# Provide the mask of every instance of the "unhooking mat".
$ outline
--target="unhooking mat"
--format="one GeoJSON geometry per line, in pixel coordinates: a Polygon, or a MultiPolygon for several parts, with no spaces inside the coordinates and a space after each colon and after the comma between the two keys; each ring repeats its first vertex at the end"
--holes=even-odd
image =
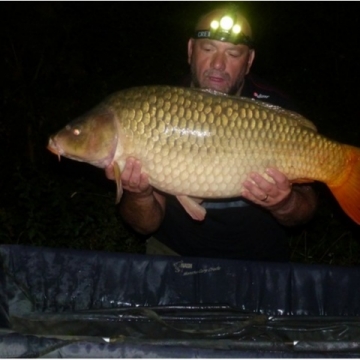
{"type": "Polygon", "coordinates": [[[276,357],[360,357],[360,267],[317,266],[287,263],[253,262],[230,260],[157,256],[7,245],[1,245],[0,250],[2,265],[0,272],[0,358],[8,357],[135,358],[168,358],[201,357],[205,358],[276,357]]]}

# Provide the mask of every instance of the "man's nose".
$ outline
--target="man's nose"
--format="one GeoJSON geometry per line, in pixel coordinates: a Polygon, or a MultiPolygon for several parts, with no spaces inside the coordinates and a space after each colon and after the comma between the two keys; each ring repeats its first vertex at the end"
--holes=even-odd
{"type": "Polygon", "coordinates": [[[220,52],[217,52],[213,55],[211,63],[211,67],[218,70],[224,70],[226,66],[226,63],[225,54],[224,54],[220,52]]]}

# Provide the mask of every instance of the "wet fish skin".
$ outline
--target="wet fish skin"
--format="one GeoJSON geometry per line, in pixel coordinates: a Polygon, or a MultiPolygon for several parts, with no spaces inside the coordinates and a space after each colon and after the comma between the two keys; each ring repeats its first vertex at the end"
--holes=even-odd
{"type": "Polygon", "coordinates": [[[84,161],[103,168],[111,164],[116,165],[117,201],[121,198],[122,190],[120,177],[127,158],[131,156],[141,160],[143,171],[148,174],[151,185],[160,190],[175,195],[194,219],[202,220],[206,210],[190,198],[227,198],[241,195],[242,183],[250,172],[256,171],[271,181],[264,171],[268,167],[276,167],[293,182],[305,182],[320,181],[326,183],[345,211],[354,221],[360,224],[360,149],[334,141],[318,134],[313,123],[296,113],[257,100],[221,95],[197,89],[162,86],[143,86],[120,91],[110,96],[94,109],[68,125],[50,138],[48,148],[59,156],[64,156],[79,161],[84,161]]]}

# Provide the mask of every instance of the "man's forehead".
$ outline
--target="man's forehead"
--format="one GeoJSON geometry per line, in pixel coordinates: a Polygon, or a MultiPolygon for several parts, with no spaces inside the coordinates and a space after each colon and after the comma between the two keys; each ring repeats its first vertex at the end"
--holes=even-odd
{"type": "Polygon", "coordinates": [[[217,47],[225,48],[231,50],[241,50],[249,48],[246,45],[242,44],[235,44],[228,42],[221,41],[212,39],[193,39],[194,43],[200,46],[205,45],[211,45],[217,47]]]}

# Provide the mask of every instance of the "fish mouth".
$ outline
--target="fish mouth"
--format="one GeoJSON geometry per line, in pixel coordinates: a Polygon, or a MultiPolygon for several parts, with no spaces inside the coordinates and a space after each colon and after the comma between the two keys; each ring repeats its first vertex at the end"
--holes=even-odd
{"type": "Polygon", "coordinates": [[[59,162],[61,157],[61,156],[63,153],[59,147],[57,145],[55,141],[51,138],[50,137],[49,142],[47,146],[47,149],[54,154],[58,156],[59,162]]]}

